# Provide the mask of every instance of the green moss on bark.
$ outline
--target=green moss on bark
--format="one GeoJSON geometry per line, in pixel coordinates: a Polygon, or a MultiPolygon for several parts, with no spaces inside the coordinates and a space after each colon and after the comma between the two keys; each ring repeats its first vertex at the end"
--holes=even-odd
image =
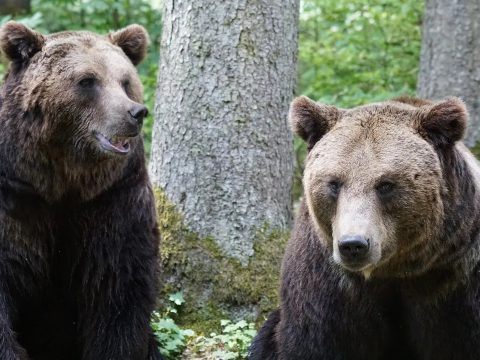
{"type": "Polygon", "coordinates": [[[161,298],[165,298],[165,295],[179,290],[183,291],[186,302],[179,315],[179,323],[202,333],[219,330],[220,320],[226,318],[236,320],[242,318],[262,322],[267,314],[278,306],[278,289],[281,261],[288,236],[286,231],[271,229],[266,225],[258,231],[254,244],[254,254],[245,267],[236,259],[225,254],[212,238],[201,238],[187,229],[181,216],[162,190],[156,189],[155,191],[160,230],[162,235],[162,247],[161,245],[163,288],[161,298]]]}

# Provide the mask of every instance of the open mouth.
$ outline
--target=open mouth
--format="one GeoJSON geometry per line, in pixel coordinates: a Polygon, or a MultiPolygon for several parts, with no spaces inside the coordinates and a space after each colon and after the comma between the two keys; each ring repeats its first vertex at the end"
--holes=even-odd
{"type": "Polygon", "coordinates": [[[104,150],[112,152],[118,154],[125,155],[129,153],[131,147],[130,144],[130,137],[125,137],[115,136],[110,139],[106,138],[102,133],[96,133],[95,135],[101,146],[104,150]]]}

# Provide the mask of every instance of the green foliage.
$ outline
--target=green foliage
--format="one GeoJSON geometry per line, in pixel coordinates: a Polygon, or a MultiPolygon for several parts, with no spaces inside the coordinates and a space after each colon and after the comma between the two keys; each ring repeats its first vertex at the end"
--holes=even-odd
{"type": "Polygon", "coordinates": [[[155,335],[157,337],[162,355],[171,360],[178,359],[183,355],[183,359],[228,360],[246,359],[249,346],[255,335],[256,335],[255,324],[242,320],[235,323],[229,320],[221,320],[221,326],[222,330],[220,334],[212,333],[208,336],[199,336],[195,337],[195,332],[189,329],[183,329],[178,325],[174,319],[180,308],[185,302],[182,292],[177,292],[168,296],[167,304],[162,313],[154,312],[151,325],[155,335]],[[188,345],[188,351],[184,352],[188,345]]]}
{"type": "MultiPolygon", "coordinates": [[[[43,22],[43,17],[41,13],[37,12],[33,14],[28,16],[23,16],[15,19],[15,20],[24,24],[32,28],[38,28],[43,22]]],[[[13,17],[9,15],[4,16],[0,17],[0,25],[5,23],[8,21],[13,19],[13,17]]]]}
{"type": "Polygon", "coordinates": [[[168,359],[175,359],[182,354],[186,346],[187,338],[196,335],[191,329],[181,329],[175,322],[173,318],[178,312],[178,309],[184,302],[183,296],[181,292],[174,293],[176,294],[171,294],[168,299],[169,303],[161,316],[158,312],[154,312],[151,324],[153,331],[158,340],[161,353],[168,359]]]}
{"type": "Polygon", "coordinates": [[[201,359],[216,360],[236,360],[245,359],[248,354],[248,349],[251,342],[256,334],[255,325],[254,323],[248,323],[244,320],[234,323],[229,320],[221,320],[222,331],[221,334],[211,333],[209,337],[198,337],[193,341],[192,354],[201,355],[201,359]]]}
{"type": "Polygon", "coordinates": [[[418,66],[421,35],[421,24],[423,1],[413,0],[303,0],[300,27],[300,50],[299,54],[300,80],[300,92],[310,97],[341,106],[351,107],[365,102],[383,99],[403,93],[413,93],[415,89],[418,66]]]}

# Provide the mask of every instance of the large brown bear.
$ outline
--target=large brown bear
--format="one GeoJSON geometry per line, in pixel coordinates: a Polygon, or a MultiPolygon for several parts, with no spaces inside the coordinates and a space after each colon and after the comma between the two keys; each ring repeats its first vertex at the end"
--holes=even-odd
{"type": "Polygon", "coordinates": [[[363,106],[347,110],[316,103],[302,96],[292,103],[290,118],[294,131],[308,143],[309,150],[305,165],[304,184],[305,194],[283,262],[280,309],[271,315],[255,339],[250,352],[250,360],[456,360],[478,360],[480,354],[480,166],[461,142],[467,122],[467,112],[461,100],[452,98],[439,102],[405,98],[363,106]]]}
{"type": "Polygon", "coordinates": [[[0,360],[146,360],[161,359],[149,324],[156,293],[159,236],[155,218],[154,201],[149,184],[140,132],[147,110],[142,104],[142,89],[135,67],[144,57],[149,38],[141,26],[133,25],[107,36],[101,36],[88,32],[65,32],[44,36],[18,23],[9,22],[0,29],[0,48],[11,63],[1,91],[0,126],[0,360]]]}

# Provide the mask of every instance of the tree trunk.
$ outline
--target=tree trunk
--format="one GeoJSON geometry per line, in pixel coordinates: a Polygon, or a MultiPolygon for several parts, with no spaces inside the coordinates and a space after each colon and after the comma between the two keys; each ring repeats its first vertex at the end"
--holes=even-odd
{"type": "Polygon", "coordinates": [[[424,17],[420,69],[417,88],[418,94],[423,97],[437,99],[449,96],[458,96],[465,101],[470,112],[470,122],[465,141],[468,146],[473,146],[478,142],[480,135],[480,65],[480,2],[476,0],[427,0],[424,17]]]}
{"type": "Polygon", "coordinates": [[[216,1],[167,0],[164,4],[164,24],[161,51],[161,60],[150,170],[154,184],[162,189],[183,215],[187,226],[202,237],[212,237],[227,254],[246,262],[253,253],[253,239],[256,231],[266,224],[272,227],[286,228],[291,222],[291,194],[293,167],[292,137],[287,122],[288,105],[293,95],[296,69],[298,0],[235,0],[223,2],[216,1]]]}
{"type": "Polygon", "coordinates": [[[30,12],[30,7],[31,1],[29,0],[0,0],[0,14],[10,14],[25,13],[30,12]]]}
{"type": "Polygon", "coordinates": [[[213,320],[214,315],[218,317],[252,314],[260,315],[276,304],[277,282],[283,247],[292,216],[293,144],[287,120],[288,106],[293,96],[296,76],[297,34],[299,0],[241,0],[217,1],[165,0],[159,76],[157,92],[150,167],[151,179],[157,191],[162,237],[162,256],[167,285],[165,292],[183,289],[190,309],[181,311],[197,317],[186,321],[191,327],[193,322],[213,320]],[[180,236],[176,222],[179,218],[186,229],[180,236]]]}

